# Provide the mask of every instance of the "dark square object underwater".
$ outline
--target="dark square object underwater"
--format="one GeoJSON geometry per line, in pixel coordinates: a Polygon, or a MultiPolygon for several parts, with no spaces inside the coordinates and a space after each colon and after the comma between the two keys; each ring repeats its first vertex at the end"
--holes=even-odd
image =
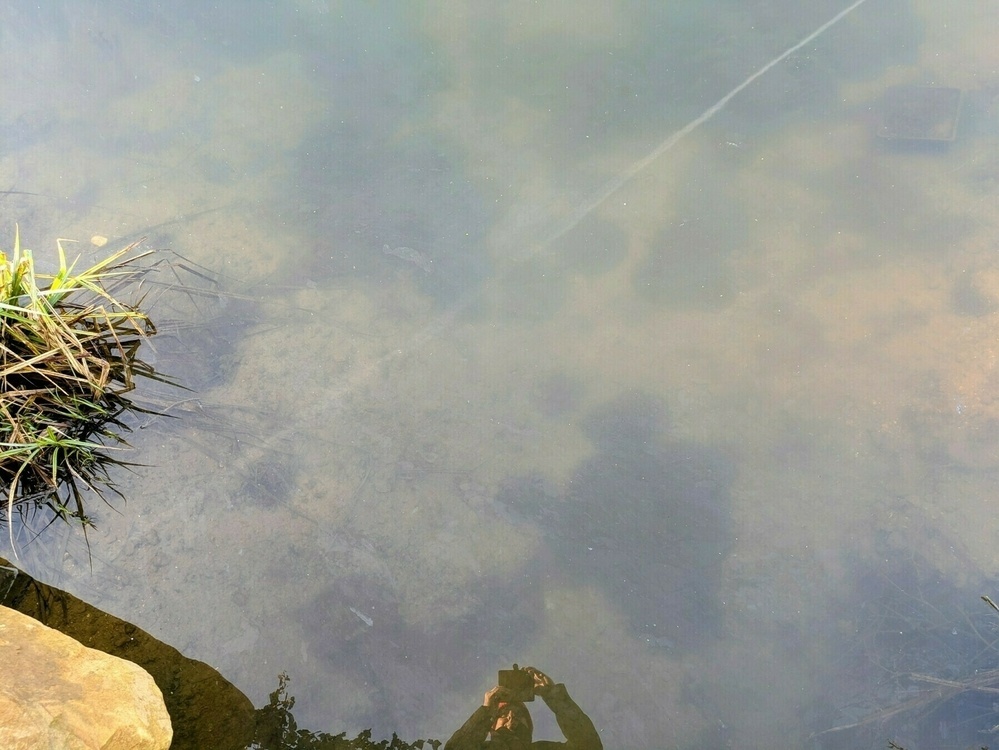
{"type": "Polygon", "coordinates": [[[877,133],[879,137],[892,140],[950,141],[955,139],[963,92],[957,88],[906,85],[890,87],[885,91],[881,121],[877,133]]]}

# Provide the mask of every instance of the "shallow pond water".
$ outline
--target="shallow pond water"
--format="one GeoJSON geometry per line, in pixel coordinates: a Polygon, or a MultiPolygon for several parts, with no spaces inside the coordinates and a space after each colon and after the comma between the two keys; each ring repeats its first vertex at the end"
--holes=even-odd
{"type": "MultiPolygon", "coordinates": [[[[1,229],[43,254],[60,237],[135,240],[182,255],[201,294],[158,293],[152,312],[161,329],[149,356],[193,391],[141,388],[177,418],[142,420],[132,435],[137,468],[116,478],[128,502],[96,510],[89,545],[72,529],[17,530],[17,552],[31,573],[123,618],[216,668],[260,706],[287,671],[300,725],[319,730],[446,738],[470,715],[503,667],[532,663],[566,684],[611,747],[802,746],[806,738],[899,704],[905,691],[877,674],[889,609],[913,624],[929,618],[918,606],[898,614],[902,590],[966,632],[953,592],[970,612],[999,572],[993,549],[996,389],[996,182],[981,178],[999,150],[989,119],[995,87],[994,10],[977,4],[866,0],[726,102],[729,92],[851,5],[847,3],[674,3],[655,8],[625,3],[344,3],[103,5],[68,1],[45,5],[14,1],[1,10],[4,113],[0,117],[1,229]],[[892,148],[877,140],[875,113],[887,86],[932,81],[963,89],[975,107],[947,148],[892,148]]],[[[945,718],[887,726],[908,742],[974,737],[972,701],[945,718]]],[[[894,673],[933,668],[959,680],[981,665],[964,639],[947,660],[891,661],[894,673]]],[[[815,736],[817,747],[852,741],[844,730],[815,736]]],[[[560,737],[554,722],[538,710],[537,735],[560,737]]],[[[924,650],[932,632],[903,642],[924,650]]]]}

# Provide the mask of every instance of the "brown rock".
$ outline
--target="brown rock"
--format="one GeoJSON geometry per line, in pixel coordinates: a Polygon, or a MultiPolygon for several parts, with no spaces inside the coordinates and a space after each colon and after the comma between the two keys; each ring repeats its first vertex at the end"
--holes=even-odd
{"type": "Polygon", "coordinates": [[[10,750],[57,747],[69,750],[165,750],[171,745],[172,728],[161,692],[149,674],[135,664],[86,647],[77,641],[9,608],[0,606],[0,717],[0,747],[10,750]]]}
{"type": "Polygon", "coordinates": [[[36,580],[0,557],[0,585],[1,603],[74,639],[86,646],[135,663],[151,675],[161,691],[173,724],[173,750],[243,750],[252,741],[255,723],[254,708],[248,698],[207,664],[185,657],[174,648],[156,639],[135,625],[104,612],[68,593],[36,580]]]}

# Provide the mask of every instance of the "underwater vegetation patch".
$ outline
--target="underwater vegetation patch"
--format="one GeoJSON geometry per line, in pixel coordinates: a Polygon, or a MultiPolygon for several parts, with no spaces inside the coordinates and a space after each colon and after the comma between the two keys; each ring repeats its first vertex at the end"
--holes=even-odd
{"type": "Polygon", "coordinates": [[[943,573],[927,555],[890,542],[873,557],[860,556],[852,563],[853,587],[834,608],[839,614],[836,636],[827,636],[838,658],[834,670],[823,677],[830,688],[812,714],[817,717],[814,747],[828,750],[884,745],[884,737],[892,738],[894,748],[994,746],[999,727],[999,612],[994,607],[997,580],[970,574],[967,582],[958,582],[943,573]]]}

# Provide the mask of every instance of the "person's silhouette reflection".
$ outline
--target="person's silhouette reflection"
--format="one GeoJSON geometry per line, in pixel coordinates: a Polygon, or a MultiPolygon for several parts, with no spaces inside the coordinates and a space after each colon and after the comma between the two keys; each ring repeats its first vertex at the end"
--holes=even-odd
{"type": "Polygon", "coordinates": [[[560,728],[566,738],[566,742],[546,741],[533,741],[533,723],[522,694],[508,687],[497,686],[486,692],[483,703],[450,738],[445,745],[445,750],[480,750],[487,747],[493,750],[544,750],[550,748],[570,748],[574,750],[602,750],[602,743],[591,720],[570,697],[563,683],[556,684],[546,674],[532,667],[526,667],[522,670],[533,677],[533,688],[527,690],[542,698],[553,713],[560,728]]]}

